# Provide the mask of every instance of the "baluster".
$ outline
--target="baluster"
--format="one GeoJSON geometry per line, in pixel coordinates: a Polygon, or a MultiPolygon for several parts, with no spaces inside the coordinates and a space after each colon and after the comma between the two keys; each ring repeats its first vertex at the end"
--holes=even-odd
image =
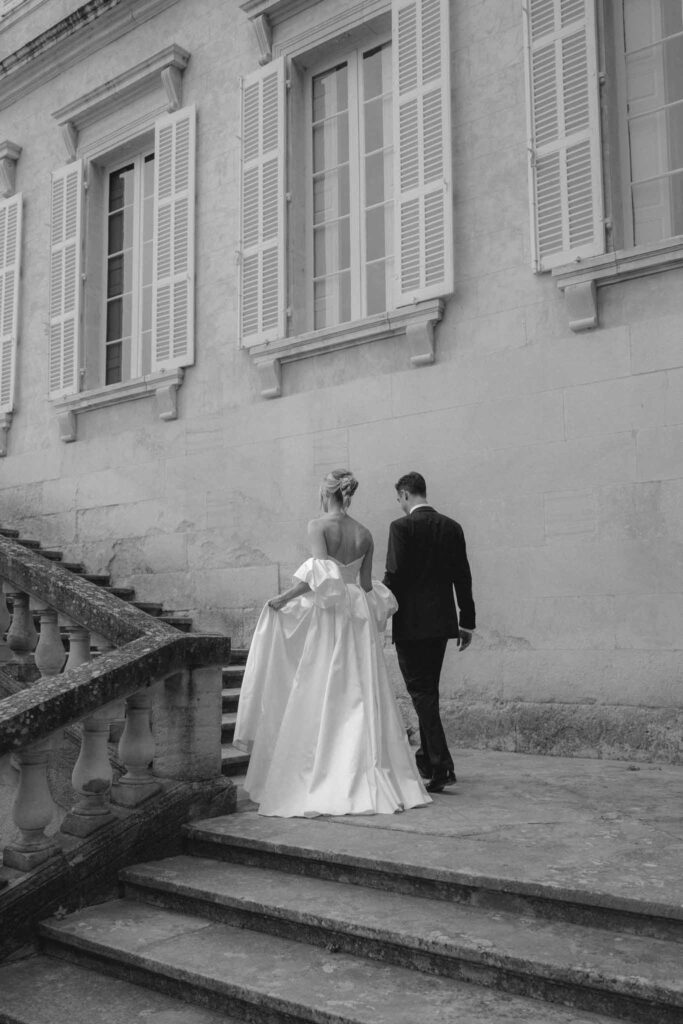
{"type": "Polygon", "coordinates": [[[45,835],[45,830],[54,816],[55,806],[49,790],[47,773],[51,742],[49,738],[21,749],[15,756],[15,761],[20,771],[20,778],[13,809],[13,819],[20,833],[19,839],[5,847],[3,854],[3,865],[28,872],[60,851],[54,839],[45,835]]]}
{"type": "Polygon", "coordinates": [[[150,691],[139,691],[126,699],[126,718],[124,730],[119,743],[119,757],[127,769],[113,788],[112,797],[115,803],[129,807],[136,806],[160,790],[162,786],[155,779],[149,766],[155,755],[155,745],[151,727],[151,706],[152,700],[150,691]]]}
{"type": "Polygon", "coordinates": [[[61,673],[66,660],[66,653],[58,624],[58,614],[56,610],[46,605],[38,605],[37,610],[40,616],[40,631],[37,645],[34,652],[35,663],[43,676],[49,676],[61,673]]]}
{"type": "Polygon", "coordinates": [[[29,596],[24,592],[10,589],[7,594],[12,603],[12,620],[7,636],[7,643],[13,654],[13,660],[19,664],[34,665],[34,652],[37,640],[37,636],[29,606],[29,596]]]}
{"type": "MultiPolygon", "coordinates": [[[[81,749],[72,774],[72,785],[77,797],[76,802],[62,823],[61,832],[82,837],[90,834],[114,818],[110,806],[110,798],[113,775],[109,757],[108,744],[111,708],[106,707],[85,719],[82,724],[81,749]]],[[[70,624],[70,651],[65,670],[77,667],[90,659],[90,633],[78,625],[70,624]]]]}
{"type": "Polygon", "coordinates": [[[7,605],[7,595],[5,591],[4,585],[0,579],[0,662],[6,662],[12,656],[5,642],[5,638],[11,619],[7,605]]]}
{"type": "MultiPolygon", "coordinates": [[[[120,700],[110,704],[111,714],[109,742],[118,744],[122,735],[125,725],[125,700],[120,700]]],[[[102,656],[116,649],[115,645],[101,634],[93,634],[92,639],[98,653],[98,656],[102,656]]]]}

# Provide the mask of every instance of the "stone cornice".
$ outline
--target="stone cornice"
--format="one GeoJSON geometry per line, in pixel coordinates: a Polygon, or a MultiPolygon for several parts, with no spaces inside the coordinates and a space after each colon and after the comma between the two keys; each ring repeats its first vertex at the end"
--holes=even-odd
{"type": "Polygon", "coordinates": [[[88,2],[0,62],[0,110],[8,107],[25,95],[61,74],[104,46],[118,39],[175,3],[179,0],[90,0],[88,2]]]}

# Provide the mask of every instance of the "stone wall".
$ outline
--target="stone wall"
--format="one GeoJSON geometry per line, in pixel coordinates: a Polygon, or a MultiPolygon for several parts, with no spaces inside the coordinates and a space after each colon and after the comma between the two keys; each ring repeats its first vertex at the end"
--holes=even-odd
{"type": "Polygon", "coordinates": [[[255,369],[236,341],[236,250],[238,246],[239,76],[258,65],[256,37],[236,3],[217,0],[179,2],[0,113],[0,136],[23,145],[16,185],[25,195],[26,227],[17,410],[0,470],[0,519],[135,588],[138,596],[193,615],[199,628],[228,632],[236,645],[248,642],[259,608],[306,555],[305,522],[316,513],[318,478],[331,467],[349,465],[361,480],[353,511],[376,535],[376,575],[381,575],[389,521],[396,515],[393,483],[407,469],[424,472],[433,504],[461,521],[468,541],[479,621],[475,642],[464,655],[449,652],[442,689],[450,733],[457,742],[552,753],[680,759],[683,595],[683,271],[677,269],[600,289],[600,327],[580,335],[570,332],[564,300],[550,276],[531,272],[521,9],[517,0],[463,0],[451,5],[456,288],[437,331],[435,365],[412,369],[400,338],[300,360],[283,367],[283,398],[262,400],[255,369]],[[179,419],[162,423],[146,400],[83,414],[76,443],[62,444],[46,395],[46,320],[49,171],[66,160],[52,111],[173,41],[192,53],[184,78],[184,102],[198,105],[197,360],[179,391],[179,419]]]}

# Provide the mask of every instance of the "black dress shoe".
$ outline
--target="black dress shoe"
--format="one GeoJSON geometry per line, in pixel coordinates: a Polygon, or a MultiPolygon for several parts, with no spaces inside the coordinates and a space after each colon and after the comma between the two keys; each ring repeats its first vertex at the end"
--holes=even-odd
{"type": "Polygon", "coordinates": [[[454,772],[447,772],[449,773],[435,775],[427,784],[425,788],[430,793],[441,793],[445,787],[455,784],[457,780],[454,772]]]}

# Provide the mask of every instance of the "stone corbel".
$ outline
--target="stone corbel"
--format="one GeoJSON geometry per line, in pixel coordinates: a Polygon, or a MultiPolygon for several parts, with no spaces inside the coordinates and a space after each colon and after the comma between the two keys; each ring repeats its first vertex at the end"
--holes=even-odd
{"type": "Polygon", "coordinates": [[[176,65],[171,65],[161,70],[161,79],[166,94],[168,106],[168,112],[171,113],[179,109],[182,105],[182,69],[176,65]]]}
{"type": "Polygon", "coordinates": [[[257,39],[257,41],[261,55],[259,61],[260,66],[269,63],[272,59],[272,31],[270,23],[266,14],[262,14],[251,19],[257,39]]]}
{"type": "Polygon", "coordinates": [[[176,420],[178,416],[177,403],[177,394],[178,388],[182,380],[182,375],[179,380],[167,383],[163,383],[155,388],[155,398],[156,410],[159,418],[165,421],[169,421],[176,420]]]}
{"type": "Polygon", "coordinates": [[[7,455],[8,447],[8,433],[11,425],[12,417],[12,412],[0,414],[0,457],[3,457],[7,455]]]}
{"type": "Polygon", "coordinates": [[[70,161],[76,160],[78,149],[79,132],[77,127],[74,122],[69,121],[61,125],[62,138],[70,161]]]}
{"type": "Polygon", "coordinates": [[[409,323],[406,328],[406,335],[409,347],[411,366],[418,367],[433,364],[435,360],[434,343],[434,320],[427,320],[421,322],[409,323]]]}
{"type": "Polygon", "coordinates": [[[256,366],[259,377],[262,397],[267,398],[275,398],[281,396],[281,388],[282,376],[281,361],[278,357],[270,356],[272,357],[258,358],[256,361],[256,366]]]}
{"type": "Polygon", "coordinates": [[[565,285],[564,292],[570,328],[573,332],[580,332],[598,327],[597,292],[595,279],[582,282],[565,285]]]}
{"type": "Polygon", "coordinates": [[[5,198],[11,197],[15,191],[16,169],[16,164],[22,151],[22,147],[8,140],[0,143],[0,197],[5,198]]]}
{"type": "Polygon", "coordinates": [[[77,441],[77,418],[75,412],[66,410],[59,413],[57,418],[59,427],[60,438],[65,444],[77,441]]]}

